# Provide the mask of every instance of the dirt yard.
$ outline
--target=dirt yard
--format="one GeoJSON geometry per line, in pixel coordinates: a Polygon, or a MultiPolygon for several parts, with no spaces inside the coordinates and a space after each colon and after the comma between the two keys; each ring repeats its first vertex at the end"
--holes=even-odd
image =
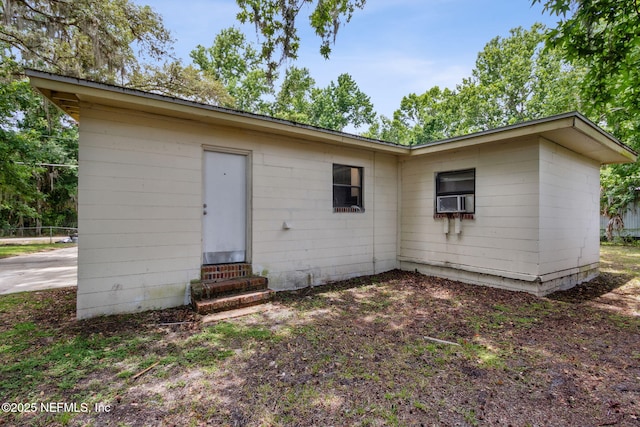
{"type": "Polygon", "coordinates": [[[603,247],[603,275],[591,283],[545,298],[442,280],[399,271],[280,295],[269,312],[207,325],[186,308],[80,321],[74,319],[75,292],[70,289],[34,293],[28,300],[21,294],[0,298],[0,399],[4,402],[47,403],[58,402],[80,404],[79,410],[0,413],[0,425],[191,426],[219,425],[238,426],[280,425],[535,426],[640,426],[640,248],[603,247]]]}

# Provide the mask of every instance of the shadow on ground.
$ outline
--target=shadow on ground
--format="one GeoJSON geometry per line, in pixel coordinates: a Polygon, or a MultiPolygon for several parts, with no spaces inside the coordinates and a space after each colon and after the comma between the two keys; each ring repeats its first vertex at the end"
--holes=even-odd
{"type": "Polygon", "coordinates": [[[555,292],[547,296],[547,298],[558,301],[573,303],[578,304],[595,300],[622,287],[634,278],[632,275],[619,273],[610,273],[603,272],[599,276],[588,282],[583,283],[567,290],[555,292]]]}
{"type": "MultiPolygon", "coordinates": [[[[68,425],[201,425],[459,425],[636,425],[640,415],[640,390],[632,379],[640,376],[640,343],[637,339],[640,317],[617,314],[590,303],[570,305],[562,300],[471,285],[405,272],[396,271],[277,295],[273,311],[204,326],[188,307],[75,321],[75,290],[36,292],[17,309],[3,311],[0,297],[0,326],[15,354],[0,352],[0,379],[22,389],[0,391],[0,401],[31,393],[60,401],[98,401],[112,405],[109,413],[81,413],[64,422],[68,425]],[[20,348],[17,326],[30,323],[32,338],[24,337],[20,348]]],[[[623,275],[606,273],[574,302],[606,300],[605,288],[614,289],[613,294],[638,294],[638,288],[621,286],[629,279],[623,275]]],[[[16,420],[23,425],[62,425],[56,415],[37,413],[16,420]]],[[[0,421],[17,421],[6,414],[0,421]]]]}

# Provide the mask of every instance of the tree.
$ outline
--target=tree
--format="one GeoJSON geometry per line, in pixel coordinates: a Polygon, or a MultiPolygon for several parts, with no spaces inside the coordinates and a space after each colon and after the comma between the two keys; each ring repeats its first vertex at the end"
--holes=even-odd
{"type": "Polygon", "coordinates": [[[4,229],[11,226],[29,226],[40,227],[44,222],[48,225],[76,225],[76,206],[77,170],[72,167],[61,167],[52,165],[77,165],[77,128],[75,124],[63,118],[62,113],[46,104],[31,89],[27,81],[14,79],[14,74],[19,72],[20,66],[13,57],[7,55],[6,50],[1,52],[3,65],[0,70],[0,162],[0,228],[4,229]]]}
{"type": "Polygon", "coordinates": [[[341,130],[350,125],[357,127],[373,123],[375,116],[370,98],[360,90],[353,78],[347,74],[339,75],[336,83],[332,81],[326,88],[317,88],[307,68],[288,67],[279,89],[275,87],[275,82],[268,77],[268,65],[255,48],[237,28],[230,28],[221,31],[215,38],[212,46],[208,48],[199,45],[190,54],[195,63],[204,74],[222,83],[233,99],[227,106],[246,111],[336,130],[341,130]]]}
{"type": "Polygon", "coordinates": [[[340,74],[336,83],[332,81],[325,89],[313,89],[311,95],[311,103],[308,123],[320,127],[341,131],[348,125],[352,125],[357,128],[366,124],[372,124],[375,119],[375,113],[369,97],[359,89],[356,83],[349,74],[340,74]]]}
{"type": "Polygon", "coordinates": [[[309,70],[306,68],[289,67],[286,71],[283,81],[271,107],[270,116],[301,123],[306,123],[310,122],[310,116],[312,101],[311,97],[315,85],[315,81],[311,76],[309,70]]]}
{"type": "Polygon", "coordinates": [[[578,85],[581,80],[580,70],[562,59],[555,49],[543,49],[546,35],[544,25],[534,24],[528,31],[520,27],[510,30],[510,37],[504,38],[496,37],[489,42],[479,54],[471,78],[462,85],[475,85],[479,88],[476,101],[477,124],[483,129],[494,128],[577,109],[580,104],[578,85]]]}
{"type": "Polygon", "coordinates": [[[640,68],[638,62],[640,39],[640,7],[637,0],[605,0],[589,1],[567,0],[533,0],[533,3],[544,3],[544,10],[562,18],[557,27],[549,33],[549,44],[560,49],[568,60],[578,60],[586,62],[587,71],[583,84],[585,98],[593,101],[603,108],[623,108],[634,114],[640,113],[640,68]]]}
{"type": "Polygon", "coordinates": [[[394,112],[393,120],[383,119],[372,132],[378,137],[405,144],[412,145],[508,125],[572,110],[579,109],[580,102],[578,86],[582,75],[581,68],[569,64],[553,49],[543,49],[546,29],[540,24],[534,24],[528,31],[520,28],[511,29],[509,38],[497,37],[488,42],[479,54],[471,77],[463,79],[454,91],[435,87],[420,95],[410,94],[403,98],[399,109],[394,112]]]}
{"type": "MultiPolygon", "coordinates": [[[[0,137],[0,226],[40,226],[44,221],[48,225],[73,225],[76,221],[75,206],[77,182],[76,168],[56,166],[77,164],[77,126],[32,91],[27,81],[23,77],[23,68],[28,67],[111,83],[129,84],[140,68],[134,49],[152,59],[160,59],[168,53],[171,40],[159,16],[146,6],[139,6],[128,0],[4,0],[0,5],[0,137]]],[[[194,86],[190,83],[184,84],[186,77],[194,81],[200,76],[188,69],[172,67],[166,69],[158,68],[156,75],[137,79],[142,84],[151,85],[154,81],[173,90],[173,95],[181,95],[180,89],[188,88],[193,95],[194,86]]]]}
{"type": "Polygon", "coordinates": [[[605,232],[608,241],[614,240],[614,232],[620,234],[624,227],[623,214],[631,203],[635,202],[637,198],[637,183],[639,179],[637,167],[629,167],[629,165],[614,165],[603,168],[600,175],[601,187],[601,214],[609,218],[605,232]]]}
{"type": "Polygon", "coordinates": [[[236,28],[229,28],[221,31],[215,38],[212,46],[208,49],[199,44],[190,54],[194,62],[209,78],[219,81],[226,89],[231,97],[231,102],[227,102],[224,106],[233,107],[245,111],[263,114],[268,112],[268,103],[264,100],[265,96],[272,94],[273,88],[267,76],[263,61],[259,54],[247,40],[242,32],[236,28]]]}
{"type": "Polygon", "coordinates": [[[129,68],[137,63],[134,46],[154,59],[161,59],[169,53],[170,34],[163,26],[161,17],[148,6],[139,6],[128,0],[77,0],[71,1],[49,0],[4,0],[0,6],[0,41],[19,51],[24,66],[50,70],[66,75],[95,79],[101,81],[114,82],[125,74],[129,68]]]}
{"type": "Polygon", "coordinates": [[[331,52],[331,45],[335,40],[339,30],[344,24],[350,21],[356,9],[363,9],[366,0],[236,0],[241,10],[237,17],[240,22],[245,23],[250,22],[254,24],[257,32],[264,38],[261,49],[260,55],[267,63],[267,77],[272,81],[276,70],[285,60],[296,59],[300,43],[297,26],[299,24],[298,17],[306,5],[314,8],[308,17],[310,26],[321,40],[320,52],[323,57],[328,58],[331,52]]]}
{"type": "MultiPolygon", "coordinates": [[[[639,198],[640,178],[640,162],[610,165],[601,168],[601,214],[608,218],[607,234],[608,240],[612,239],[614,230],[621,232],[625,225],[622,218],[630,203],[634,202],[639,198]]],[[[605,114],[601,117],[603,121],[603,126],[622,141],[636,150],[636,153],[640,148],[640,120],[625,111],[618,111],[611,114],[605,114]]]]}
{"type": "Polygon", "coordinates": [[[357,84],[349,74],[342,74],[338,76],[337,83],[332,80],[326,88],[315,88],[315,81],[311,76],[308,69],[291,67],[286,70],[285,76],[275,99],[270,105],[270,116],[339,131],[350,125],[356,128],[366,124],[373,124],[376,116],[370,98],[360,90],[357,84]]]}
{"type": "Polygon", "coordinates": [[[414,145],[430,141],[446,138],[456,132],[457,122],[457,115],[454,107],[457,95],[454,91],[446,88],[442,89],[436,86],[420,95],[412,93],[402,98],[399,109],[395,111],[392,120],[382,117],[377,125],[369,131],[368,136],[387,141],[397,142],[407,145],[414,145]]]}
{"type": "Polygon", "coordinates": [[[185,67],[180,61],[171,61],[160,66],[154,65],[145,65],[135,68],[128,76],[127,86],[140,90],[168,96],[178,96],[184,99],[207,104],[229,106],[233,105],[233,99],[221,82],[190,65],[185,67]]]}
{"type": "Polygon", "coordinates": [[[0,7],[0,42],[20,53],[20,65],[71,76],[111,83],[116,83],[133,88],[210,103],[224,102],[228,97],[222,87],[193,68],[171,58],[171,40],[169,32],[164,26],[161,17],[148,6],[138,6],[130,0],[76,0],[72,1],[48,0],[5,0],[0,7]],[[152,62],[165,61],[163,65],[141,65],[139,58],[152,60],[152,62]]]}

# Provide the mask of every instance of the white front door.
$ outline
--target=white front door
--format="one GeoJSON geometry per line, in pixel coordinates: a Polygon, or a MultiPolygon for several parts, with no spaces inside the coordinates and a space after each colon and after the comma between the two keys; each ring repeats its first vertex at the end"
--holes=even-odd
{"type": "Polygon", "coordinates": [[[209,151],[205,151],[204,172],[203,234],[203,264],[213,264],[246,262],[247,218],[247,156],[242,155],[209,151]]]}

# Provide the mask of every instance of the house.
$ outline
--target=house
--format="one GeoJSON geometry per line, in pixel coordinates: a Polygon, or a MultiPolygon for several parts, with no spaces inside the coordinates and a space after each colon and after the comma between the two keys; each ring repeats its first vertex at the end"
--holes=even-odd
{"type": "Polygon", "coordinates": [[[266,277],[272,290],[294,289],[398,268],[457,280],[543,295],[591,279],[599,273],[599,169],[602,164],[635,161],[638,155],[576,112],[441,141],[408,147],[266,117],[49,73],[29,71],[30,84],[79,123],[79,250],[77,318],[183,305],[189,299],[190,285],[201,278],[203,264],[213,266],[207,273],[224,277],[228,271],[250,265],[254,274],[266,277]]]}
{"type": "Polygon", "coordinates": [[[623,211],[621,215],[613,220],[605,215],[601,215],[600,220],[600,228],[601,240],[607,237],[607,229],[611,226],[611,234],[613,238],[621,238],[628,241],[636,240],[640,240],[640,188],[635,188],[636,200],[629,203],[623,211]],[[619,227],[623,224],[623,228],[619,227]]]}

